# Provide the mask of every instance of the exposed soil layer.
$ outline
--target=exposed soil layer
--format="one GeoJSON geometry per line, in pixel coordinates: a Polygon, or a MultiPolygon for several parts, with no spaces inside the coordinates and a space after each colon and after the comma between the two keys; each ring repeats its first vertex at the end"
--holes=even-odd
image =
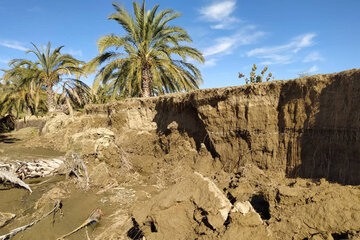
{"type": "Polygon", "coordinates": [[[161,97],[145,99],[134,99],[101,106],[87,106],[87,113],[91,115],[100,113],[108,115],[107,121],[111,127],[119,131],[125,128],[129,130],[147,131],[156,130],[157,134],[166,133],[168,125],[174,121],[177,125],[179,131],[185,133],[196,142],[197,149],[203,142],[214,158],[218,156],[226,171],[231,172],[248,163],[252,163],[263,169],[281,170],[291,177],[322,178],[344,184],[360,185],[360,162],[358,157],[360,153],[360,109],[358,105],[360,98],[360,70],[351,70],[334,74],[318,75],[287,81],[277,81],[238,87],[200,90],[185,94],[174,94],[161,97]]]}
{"type": "MultiPolygon", "coordinates": [[[[83,190],[73,177],[62,181],[67,190],[66,194],[60,194],[58,185],[44,194],[32,204],[39,209],[43,206],[50,206],[55,198],[67,199],[64,204],[78,203],[79,192],[84,191],[84,197],[93,194],[91,206],[99,206],[108,209],[102,223],[91,234],[92,239],[304,239],[360,239],[360,143],[360,108],[356,106],[360,99],[360,70],[351,70],[335,74],[312,76],[295,80],[270,82],[239,87],[200,90],[188,93],[149,98],[132,99],[108,104],[87,106],[86,113],[75,116],[55,115],[47,118],[45,125],[41,123],[41,136],[24,137],[14,134],[18,140],[10,144],[14,147],[39,147],[50,148],[62,152],[78,152],[84,160],[90,175],[90,191],[83,190]]],[[[65,223],[60,221],[52,233],[61,233],[65,223]]],[[[25,210],[21,220],[29,219],[25,210]]],[[[9,230],[16,223],[16,219],[8,225],[9,230]]],[[[10,207],[0,212],[12,212],[10,207]]],[[[31,228],[27,236],[34,236],[31,228]]],[[[32,209],[31,213],[36,214],[36,209],[32,209]]],[[[51,238],[55,235],[43,235],[51,238]]]]}

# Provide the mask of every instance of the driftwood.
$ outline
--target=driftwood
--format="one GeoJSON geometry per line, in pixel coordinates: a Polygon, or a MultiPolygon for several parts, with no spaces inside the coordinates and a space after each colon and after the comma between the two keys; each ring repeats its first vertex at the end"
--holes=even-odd
{"type": "MultiPolygon", "coordinates": [[[[92,224],[98,223],[103,215],[102,211],[99,209],[97,209],[91,214],[89,218],[85,220],[83,224],[82,224],[78,227],[72,231],[68,233],[57,239],[57,240],[61,240],[77,232],[82,229],[82,228],[88,228],[86,227],[92,224]]],[[[88,236],[87,229],[86,229],[87,237],[88,238],[89,238],[88,236]]]]}
{"type": "Polygon", "coordinates": [[[5,170],[2,170],[0,167],[0,180],[5,181],[3,182],[8,181],[14,184],[24,188],[28,190],[31,194],[32,192],[32,191],[29,185],[24,182],[20,179],[13,173],[5,170]]]}
{"type": "Polygon", "coordinates": [[[79,154],[75,153],[71,153],[71,154],[67,156],[66,160],[62,159],[52,158],[54,159],[42,160],[30,161],[28,162],[22,161],[0,162],[0,179],[6,180],[18,185],[27,189],[31,192],[30,186],[24,183],[21,179],[38,178],[42,178],[52,176],[59,174],[75,175],[81,182],[84,182],[84,189],[87,190],[89,189],[89,178],[86,166],[79,154]]]}
{"type": "Polygon", "coordinates": [[[55,175],[61,173],[62,167],[65,161],[61,159],[52,158],[54,159],[43,160],[31,161],[28,162],[22,161],[0,162],[0,169],[4,169],[15,174],[19,178],[24,179],[42,177],[54,176],[55,175]]]}
{"type": "Polygon", "coordinates": [[[22,179],[53,176],[57,174],[61,171],[64,161],[61,159],[54,159],[56,158],[48,160],[42,160],[27,162],[22,161],[0,162],[0,180],[4,181],[8,181],[14,184],[24,188],[32,192],[32,191],[29,185],[22,181],[22,179]]]}
{"type": "Polygon", "coordinates": [[[7,234],[0,236],[0,240],[7,240],[13,237],[18,234],[18,233],[26,230],[39,222],[43,219],[50,215],[50,214],[54,213],[54,214],[62,208],[62,204],[61,201],[57,201],[53,209],[49,212],[44,215],[40,218],[28,224],[18,228],[12,230],[7,234]]]}

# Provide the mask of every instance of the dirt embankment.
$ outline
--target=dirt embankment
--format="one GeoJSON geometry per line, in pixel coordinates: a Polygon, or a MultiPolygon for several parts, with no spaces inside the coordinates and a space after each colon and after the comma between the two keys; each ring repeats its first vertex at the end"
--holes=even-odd
{"type": "Polygon", "coordinates": [[[82,155],[89,169],[91,190],[107,196],[101,198],[101,204],[110,204],[118,207],[118,212],[104,218],[105,224],[94,234],[97,239],[209,239],[360,239],[360,163],[358,159],[360,152],[360,109],[357,104],[360,100],[360,70],[351,70],[335,74],[311,76],[301,79],[271,82],[238,87],[200,90],[184,94],[175,94],[145,99],[134,99],[103,105],[86,106],[86,114],[73,117],[53,116],[42,129],[42,135],[30,144],[52,147],[64,152],[76,151],[82,155]]]}
{"type": "Polygon", "coordinates": [[[252,163],[263,169],[281,170],[291,177],[320,178],[325,178],[331,181],[346,184],[360,184],[360,163],[358,159],[360,152],[360,109],[357,105],[360,101],[360,70],[351,70],[336,74],[320,75],[287,81],[278,81],[248,86],[201,90],[186,94],[175,94],[162,97],[146,99],[134,99],[102,106],[88,106],[87,111],[88,115],[102,113],[108,115],[107,121],[110,126],[118,131],[124,128],[141,131],[155,131],[159,134],[166,134],[170,123],[175,122],[179,131],[186,134],[195,141],[198,150],[202,142],[214,158],[218,158],[229,173],[248,163],[252,163]]]}

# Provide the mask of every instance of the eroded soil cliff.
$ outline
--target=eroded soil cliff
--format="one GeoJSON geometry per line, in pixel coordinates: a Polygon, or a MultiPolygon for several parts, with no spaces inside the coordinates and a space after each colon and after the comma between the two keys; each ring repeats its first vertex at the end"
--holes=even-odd
{"type": "MultiPolygon", "coordinates": [[[[86,113],[75,116],[57,115],[50,117],[41,129],[41,135],[21,144],[31,147],[42,146],[69,153],[74,152],[80,153],[90,172],[90,192],[99,197],[90,198],[100,206],[107,206],[103,223],[92,232],[94,239],[324,239],[360,239],[360,137],[359,133],[360,123],[360,70],[351,70],[335,74],[313,76],[289,81],[277,81],[246,86],[204,90],[144,99],[132,99],[105,105],[87,106],[86,113]]],[[[55,198],[66,199],[71,202],[71,186],[75,186],[76,192],[83,191],[71,177],[53,186],[49,193],[36,201],[39,209],[55,198]]]]}

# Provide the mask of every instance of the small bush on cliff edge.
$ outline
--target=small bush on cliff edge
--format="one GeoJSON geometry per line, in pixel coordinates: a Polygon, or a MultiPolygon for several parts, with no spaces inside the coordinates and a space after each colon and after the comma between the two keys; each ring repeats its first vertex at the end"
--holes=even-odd
{"type": "MultiPolygon", "coordinates": [[[[250,76],[249,78],[245,78],[245,83],[248,84],[255,83],[259,83],[263,82],[264,77],[267,70],[268,70],[268,66],[265,66],[261,72],[261,73],[257,75],[256,72],[257,68],[256,64],[253,64],[252,71],[250,72],[250,76]]],[[[274,79],[274,77],[270,71],[266,77],[266,81],[269,81],[274,79]]],[[[240,79],[246,76],[240,72],[238,76],[240,79]]]]}

